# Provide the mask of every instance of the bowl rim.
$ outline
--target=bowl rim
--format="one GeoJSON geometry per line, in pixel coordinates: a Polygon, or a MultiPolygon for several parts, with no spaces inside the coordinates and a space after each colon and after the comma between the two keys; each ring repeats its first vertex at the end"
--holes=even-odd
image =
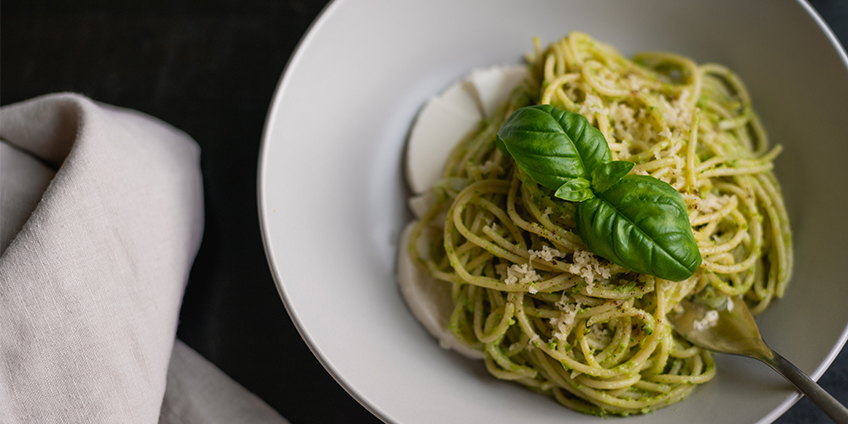
{"type": "Polygon", "coordinates": [[[274,126],[283,95],[291,77],[290,70],[294,68],[306,53],[307,47],[317,34],[343,2],[343,0],[331,0],[319,13],[317,17],[309,26],[304,34],[298,42],[292,54],[284,67],[280,78],[272,96],[270,106],[267,113],[260,142],[257,171],[257,205],[261,236],[266,258],[278,293],[284,305],[286,312],[293,323],[298,333],[314,356],[328,373],[339,385],[342,389],[380,421],[390,423],[381,409],[367,401],[365,397],[352,388],[345,379],[338,374],[305,329],[302,322],[296,314],[292,312],[293,308],[286,293],[285,287],[273,259],[270,235],[267,229],[267,220],[264,195],[266,183],[264,177],[268,159],[267,151],[269,143],[269,136],[274,126]]]}
{"type": "MultiPolygon", "coordinates": [[[[808,0],[795,0],[818,26],[820,30],[824,33],[841,60],[844,67],[848,70],[848,57],[845,50],[832,30],[814,8],[809,4],[808,0]]],[[[836,342],[822,361],[810,375],[810,378],[817,382],[830,366],[842,350],[848,340],[848,325],[842,331],[836,342]]],[[[794,405],[801,397],[801,393],[797,391],[782,402],[768,414],[759,420],[756,424],[766,424],[771,423],[780,417],[794,405]]]]}

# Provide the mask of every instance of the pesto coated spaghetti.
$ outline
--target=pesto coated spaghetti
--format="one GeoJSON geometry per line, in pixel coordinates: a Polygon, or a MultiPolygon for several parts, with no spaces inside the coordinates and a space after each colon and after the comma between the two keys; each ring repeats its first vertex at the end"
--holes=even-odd
{"type": "Polygon", "coordinates": [[[744,85],[729,69],[717,64],[699,65],[684,57],[668,53],[644,52],[630,60],[584,34],[574,33],[542,50],[537,39],[525,79],[498,112],[457,144],[445,165],[441,180],[434,186],[438,202],[415,227],[409,247],[411,256],[434,277],[451,283],[454,306],[449,329],[460,342],[483,353],[487,369],[499,379],[512,380],[551,396],[570,409],[593,414],[640,414],[678,402],[715,375],[715,365],[709,353],[687,343],[673,332],[665,316],[686,296],[718,308],[731,296],[742,295],[755,314],[764,310],[775,297],[782,297],[791,273],[792,255],[789,225],[779,186],[771,171],[780,147],[770,148],[744,85]],[[575,204],[554,198],[553,191],[534,182],[496,147],[495,136],[507,116],[522,106],[544,103],[585,116],[606,138],[614,159],[635,162],[632,173],[656,177],[677,189],[688,206],[689,219],[703,262],[692,277],[677,283],[630,271],[591,254],[575,231],[575,204]],[[429,251],[417,251],[416,242],[422,236],[431,241],[429,251]]]}

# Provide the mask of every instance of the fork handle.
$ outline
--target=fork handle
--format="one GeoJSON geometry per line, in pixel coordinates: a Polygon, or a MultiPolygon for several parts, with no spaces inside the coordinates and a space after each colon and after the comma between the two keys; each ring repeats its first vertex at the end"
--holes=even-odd
{"type": "Polygon", "coordinates": [[[848,424],[848,409],[827,392],[796,366],[773,350],[769,349],[772,354],[771,358],[765,356],[758,358],[777,371],[793,384],[805,395],[837,423],[842,424],[848,424]]]}

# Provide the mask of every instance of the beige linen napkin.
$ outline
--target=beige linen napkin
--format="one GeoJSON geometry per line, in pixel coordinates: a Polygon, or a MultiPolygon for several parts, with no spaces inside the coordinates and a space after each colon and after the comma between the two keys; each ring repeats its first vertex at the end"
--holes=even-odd
{"type": "Polygon", "coordinates": [[[203,232],[203,205],[198,146],[185,134],[144,114],[95,103],[76,94],[57,94],[0,108],[0,423],[286,423],[273,410],[182,343],[174,341],[182,293],[203,232]]]}

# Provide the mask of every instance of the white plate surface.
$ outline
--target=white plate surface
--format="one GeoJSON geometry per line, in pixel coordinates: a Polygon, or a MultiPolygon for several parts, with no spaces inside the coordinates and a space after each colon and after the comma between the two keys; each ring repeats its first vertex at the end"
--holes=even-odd
{"type": "MultiPolygon", "coordinates": [[[[774,348],[817,379],[839,351],[846,338],[848,279],[845,270],[848,199],[848,167],[843,163],[848,154],[848,62],[829,31],[807,5],[793,1],[563,0],[433,0],[423,1],[359,0],[335,2],[327,8],[304,38],[281,80],[268,116],[260,160],[259,207],[267,255],[285,305],[307,343],[328,370],[360,402],[385,421],[399,423],[550,423],[603,421],[569,411],[548,398],[489,376],[482,365],[441,349],[405,307],[397,288],[394,265],[400,231],[408,220],[402,158],[409,127],[423,102],[475,67],[519,63],[536,35],[546,44],[574,30],[583,31],[629,55],[641,50],[665,50],[731,66],[746,82],[771,140],[786,147],[776,164],[792,220],[796,252],[796,271],[786,297],[758,318],[765,338],[774,348]]],[[[719,356],[719,375],[683,402],[646,416],[628,417],[626,423],[705,422],[738,423],[771,422],[797,400],[794,390],[763,365],[748,359],[719,356]]]]}

